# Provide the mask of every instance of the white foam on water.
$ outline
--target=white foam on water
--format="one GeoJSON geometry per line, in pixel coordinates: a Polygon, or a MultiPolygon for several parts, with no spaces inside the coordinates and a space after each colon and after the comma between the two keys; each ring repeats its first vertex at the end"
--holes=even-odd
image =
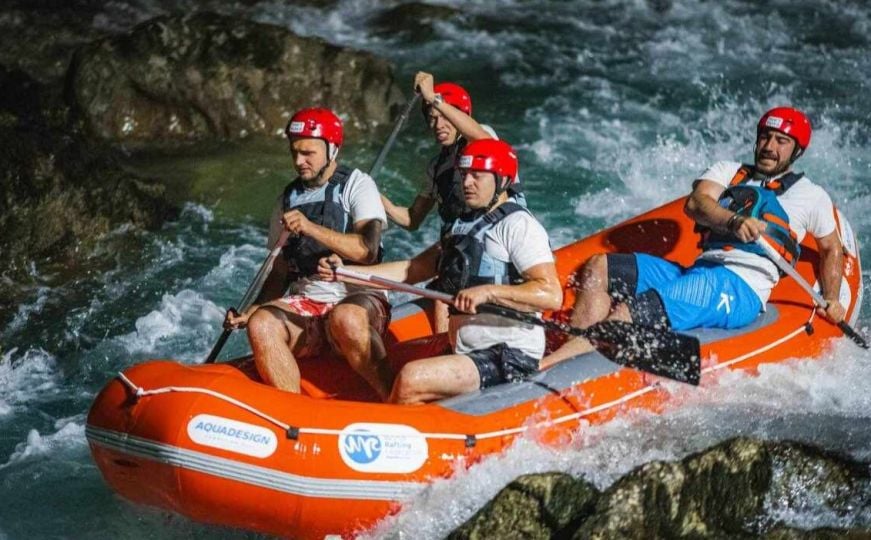
{"type": "Polygon", "coordinates": [[[224,317],[224,311],[197,291],[185,289],[175,294],[164,294],[160,306],[146,315],[137,319],[135,324],[136,330],[124,336],[117,338],[131,355],[147,355],[154,356],[165,355],[175,357],[180,353],[201,353],[206,347],[208,342],[220,327],[224,317]]]}
{"type": "Polygon", "coordinates": [[[20,304],[15,315],[1,335],[7,337],[27,324],[31,317],[39,314],[45,306],[51,295],[51,287],[39,286],[34,289],[34,297],[32,301],[20,304]]]}
{"type": "Polygon", "coordinates": [[[49,457],[57,453],[63,453],[75,449],[82,449],[87,445],[84,426],[84,415],[79,415],[74,417],[57,420],[54,425],[56,432],[44,435],[34,428],[30,430],[25,441],[17,444],[15,449],[6,462],[0,466],[0,470],[29,461],[49,457]]]}
{"type": "MultiPolygon", "coordinates": [[[[433,539],[443,538],[470,517],[503,487],[519,475],[559,470],[586,479],[602,490],[638,466],[656,460],[677,460],[734,436],[749,436],[778,440],[785,438],[819,444],[827,448],[839,448],[859,459],[871,459],[871,429],[866,429],[865,441],[854,436],[847,447],[838,428],[853,429],[863,423],[871,428],[871,353],[861,351],[843,339],[819,359],[799,360],[760,366],[758,376],[735,370],[705,377],[700,388],[667,382],[665,387],[673,395],[664,414],[627,410],[609,423],[581,428],[567,448],[549,448],[525,439],[519,440],[504,454],[488,458],[466,470],[461,467],[452,478],[436,480],[419,495],[404,504],[402,511],[386,519],[368,534],[368,538],[408,538],[433,539]],[[831,428],[827,429],[813,418],[827,419],[831,428]]],[[[815,513],[816,527],[843,523],[844,515],[836,523],[815,513]]],[[[791,521],[810,518],[799,512],[791,521]]]]}
{"type": "Polygon", "coordinates": [[[17,408],[60,392],[59,385],[60,377],[56,370],[56,358],[41,348],[29,348],[20,355],[17,347],[4,352],[0,361],[0,418],[12,414],[17,408]]]}

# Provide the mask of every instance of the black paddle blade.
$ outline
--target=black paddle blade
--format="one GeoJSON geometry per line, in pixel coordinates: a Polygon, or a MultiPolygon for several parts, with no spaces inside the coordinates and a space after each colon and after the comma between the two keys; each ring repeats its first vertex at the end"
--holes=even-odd
{"type": "Polygon", "coordinates": [[[629,367],[693,385],[698,385],[701,371],[700,352],[700,344],[697,338],[667,330],[621,321],[603,321],[592,326],[584,331],[586,338],[605,356],[610,360],[629,367]]]}
{"type": "Polygon", "coordinates": [[[838,322],[838,326],[847,337],[853,341],[858,345],[864,349],[869,349],[869,345],[863,337],[859,333],[846,323],[843,321],[839,323],[838,322]]]}

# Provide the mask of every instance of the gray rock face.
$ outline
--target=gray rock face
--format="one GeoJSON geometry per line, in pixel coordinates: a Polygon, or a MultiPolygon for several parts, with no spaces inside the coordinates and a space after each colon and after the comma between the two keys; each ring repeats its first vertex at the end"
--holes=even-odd
{"type": "Polygon", "coordinates": [[[219,138],[239,138],[254,134],[280,135],[292,113],[303,106],[329,106],[341,114],[349,131],[364,131],[390,121],[392,109],[403,101],[387,62],[366,53],[342,49],[318,39],[297,36],[282,28],[209,13],[197,13],[186,16],[161,16],[135,27],[130,33],[102,39],[77,51],[68,74],[68,99],[80,110],[88,132],[103,139],[128,142],[165,142],[219,138]]]}
{"type": "Polygon", "coordinates": [[[511,483],[473,517],[449,536],[456,539],[511,538],[635,539],[667,538],[728,539],[754,538],[797,539],[871,538],[869,523],[840,519],[848,528],[822,528],[806,531],[778,523],[777,516],[785,514],[848,516],[869,507],[871,491],[868,466],[803,445],[792,443],[774,443],[738,438],[721,444],[677,462],[652,462],[632,471],[601,493],[583,481],[558,473],[523,476],[511,483]]]}
{"type": "Polygon", "coordinates": [[[504,488],[500,493],[465,524],[456,530],[448,538],[452,540],[477,540],[491,538],[514,538],[547,539],[590,513],[599,493],[591,484],[562,473],[545,473],[521,476],[504,488]]]}
{"type": "MultiPolygon", "coordinates": [[[[3,283],[27,278],[27,263],[40,258],[71,263],[82,244],[123,223],[148,228],[157,227],[176,213],[176,207],[165,199],[163,186],[127,172],[117,163],[114,151],[102,145],[89,142],[82,136],[79,124],[70,118],[68,109],[44,87],[23,73],[0,66],[0,200],[0,259],[4,260],[3,283]]],[[[0,289],[0,305],[6,298],[0,289]]]]}

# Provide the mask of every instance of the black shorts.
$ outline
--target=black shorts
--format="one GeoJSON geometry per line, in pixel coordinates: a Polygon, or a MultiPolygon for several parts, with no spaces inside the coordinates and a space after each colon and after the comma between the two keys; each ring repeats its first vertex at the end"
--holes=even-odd
{"type": "Polygon", "coordinates": [[[664,326],[669,327],[669,320],[659,293],[653,289],[649,289],[640,294],[635,293],[638,289],[638,267],[637,260],[634,254],[610,253],[607,256],[608,282],[608,292],[616,301],[626,303],[633,321],[639,324],[654,327],[664,326]]]}
{"type": "Polygon", "coordinates": [[[503,343],[499,343],[488,348],[464,354],[473,361],[479,373],[480,379],[480,388],[482,389],[504,383],[521,381],[538,371],[539,360],[525,354],[517,349],[509,348],[503,343]]]}

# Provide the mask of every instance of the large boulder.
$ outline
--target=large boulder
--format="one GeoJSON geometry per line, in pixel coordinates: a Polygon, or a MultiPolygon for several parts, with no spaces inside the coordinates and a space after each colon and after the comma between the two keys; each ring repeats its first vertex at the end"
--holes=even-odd
{"type": "Polygon", "coordinates": [[[868,465],[805,445],[787,442],[766,442],[738,437],[675,462],[652,462],[633,470],[601,493],[584,481],[561,473],[547,473],[522,476],[510,484],[468,521],[451,534],[452,539],[514,538],[571,538],[575,540],[624,540],[657,538],[801,540],[847,538],[871,538],[866,515],[860,510],[871,506],[871,482],[868,465]],[[853,527],[844,529],[831,527],[803,530],[779,522],[779,516],[822,516],[853,517],[853,527]]]}
{"type": "Polygon", "coordinates": [[[316,105],[333,108],[342,116],[350,133],[370,130],[377,125],[387,123],[403,99],[387,62],[370,54],[333,46],[319,39],[298,36],[283,28],[210,13],[197,13],[181,16],[163,16],[142,23],[126,34],[105,38],[78,50],[68,73],[68,99],[78,108],[90,133],[104,139],[126,142],[168,142],[216,138],[242,138],[253,134],[280,135],[293,112],[301,107],[316,105]]]}
{"type": "Polygon", "coordinates": [[[502,489],[493,499],[463,525],[449,536],[449,540],[482,540],[490,538],[508,538],[547,539],[589,515],[593,508],[599,493],[592,484],[563,473],[544,473],[521,476],[502,489]]]}
{"type": "MultiPolygon", "coordinates": [[[[120,165],[114,150],[89,141],[82,136],[80,124],[71,117],[69,110],[50,90],[20,71],[0,67],[0,258],[4,263],[0,285],[27,280],[31,263],[46,260],[72,265],[84,258],[83,246],[114,227],[127,223],[144,228],[155,228],[177,213],[177,208],[165,198],[163,186],[125,171],[120,165]]],[[[0,290],[0,309],[11,304],[9,292],[0,290]]]]}

